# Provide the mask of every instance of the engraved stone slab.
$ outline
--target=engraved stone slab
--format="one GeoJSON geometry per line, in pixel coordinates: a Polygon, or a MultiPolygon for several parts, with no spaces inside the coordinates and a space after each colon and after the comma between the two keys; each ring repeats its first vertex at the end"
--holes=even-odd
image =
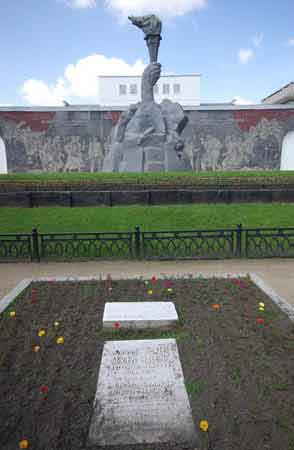
{"type": "Polygon", "coordinates": [[[173,303],[171,302],[120,302],[118,303],[106,303],[103,318],[103,328],[110,328],[114,327],[116,323],[119,323],[120,328],[131,329],[158,328],[167,329],[177,324],[178,320],[177,312],[173,303]]]}
{"type": "Polygon", "coordinates": [[[185,387],[182,369],[175,339],[165,339],[161,340],[113,341],[105,342],[94,404],[94,409],[89,432],[89,441],[91,445],[108,446],[115,445],[126,446],[134,444],[169,443],[176,443],[188,445],[191,449],[196,447],[197,438],[188,397],[185,387]]]}

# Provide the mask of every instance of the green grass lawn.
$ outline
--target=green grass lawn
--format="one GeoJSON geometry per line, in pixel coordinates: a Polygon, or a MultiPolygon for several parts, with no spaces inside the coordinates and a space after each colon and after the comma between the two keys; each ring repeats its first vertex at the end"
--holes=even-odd
{"type": "Polygon", "coordinates": [[[214,171],[182,172],[154,173],[125,173],[120,174],[116,173],[21,173],[4,175],[0,175],[0,184],[17,183],[26,185],[33,184],[37,185],[64,184],[111,184],[128,185],[137,184],[141,185],[148,184],[165,185],[169,184],[178,185],[206,185],[228,183],[236,184],[261,183],[266,185],[283,183],[290,184],[294,184],[294,171],[214,171]]]}
{"type": "Polygon", "coordinates": [[[294,226],[294,204],[265,204],[261,203],[251,204],[216,204],[190,205],[146,206],[99,207],[71,208],[0,208],[0,233],[18,233],[31,231],[32,227],[37,227],[40,232],[105,231],[127,231],[139,224],[144,231],[208,228],[229,228],[241,223],[246,227],[287,227],[294,226]]]}

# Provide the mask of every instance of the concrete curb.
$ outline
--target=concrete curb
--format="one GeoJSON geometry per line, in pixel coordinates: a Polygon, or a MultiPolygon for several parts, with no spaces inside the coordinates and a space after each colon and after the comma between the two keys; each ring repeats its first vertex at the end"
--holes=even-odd
{"type": "Polygon", "coordinates": [[[24,279],[10,292],[4,297],[0,300],[0,315],[20,294],[31,284],[32,280],[33,279],[24,279]]]}
{"type": "Polygon", "coordinates": [[[267,284],[263,281],[263,279],[254,273],[249,273],[250,277],[253,282],[278,306],[279,306],[282,311],[289,317],[291,321],[294,321],[294,307],[289,304],[286,300],[281,297],[267,284]]]}

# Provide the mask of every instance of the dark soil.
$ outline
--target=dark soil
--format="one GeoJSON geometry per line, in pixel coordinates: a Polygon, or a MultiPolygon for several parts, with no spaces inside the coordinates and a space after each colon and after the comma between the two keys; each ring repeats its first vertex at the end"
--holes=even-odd
{"type": "MultiPolygon", "coordinates": [[[[103,342],[110,339],[130,339],[176,337],[196,427],[201,443],[201,449],[220,450],[294,450],[294,325],[275,304],[249,280],[187,279],[183,280],[171,280],[172,286],[165,280],[150,281],[147,286],[143,280],[118,281],[104,280],[95,282],[33,283],[0,318],[0,382],[0,450],[14,450],[19,448],[19,441],[26,438],[29,442],[29,450],[88,450],[87,437],[96,387],[103,342]],[[180,317],[181,324],[172,331],[123,332],[115,329],[105,334],[101,329],[104,304],[108,301],[147,301],[174,300],[180,317]],[[204,419],[209,421],[209,434],[199,430],[199,422],[204,419]],[[55,341],[58,336],[64,337],[64,345],[58,345],[55,341]],[[265,312],[259,311],[259,302],[265,303],[265,312]],[[44,337],[37,336],[41,328],[47,332],[44,337]],[[264,324],[256,324],[256,318],[264,319],[264,324]],[[10,318],[10,311],[16,311],[16,318],[10,318]],[[212,304],[220,304],[220,310],[213,309],[212,304]],[[45,385],[48,392],[40,392],[40,387],[45,385]],[[36,345],[41,346],[38,353],[33,352],[36,345]],[[154,294],[147,294],[151,288],[154,294]]],[[[167,444],[120,447],[125,450],[183,450],[183,446],[167,444]]]]}

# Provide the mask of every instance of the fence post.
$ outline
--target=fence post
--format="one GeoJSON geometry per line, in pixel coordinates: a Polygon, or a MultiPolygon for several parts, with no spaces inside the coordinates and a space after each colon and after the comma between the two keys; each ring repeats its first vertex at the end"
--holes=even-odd
{"type": "Polygon", "coordinates": [[[138,259],[140,259],[141,255],[141,235],[140,226],[135,226],[135,257],[138,259]]]}
{"type": "Polygon", "coordinates": [[[242,254],[242,235],[243,229],[242,224],[238,224],[237,226],[236,235],[236,257],[241,258],[242,254]]]}
{"type": "Polygon", "coordinates": [[[39,243],[39,241],[38,232],[36,228],[33,228],[32,231],[32,236],[33,254],[33,259],[38,260],[36,261],[40,262],[39,243]]]}

